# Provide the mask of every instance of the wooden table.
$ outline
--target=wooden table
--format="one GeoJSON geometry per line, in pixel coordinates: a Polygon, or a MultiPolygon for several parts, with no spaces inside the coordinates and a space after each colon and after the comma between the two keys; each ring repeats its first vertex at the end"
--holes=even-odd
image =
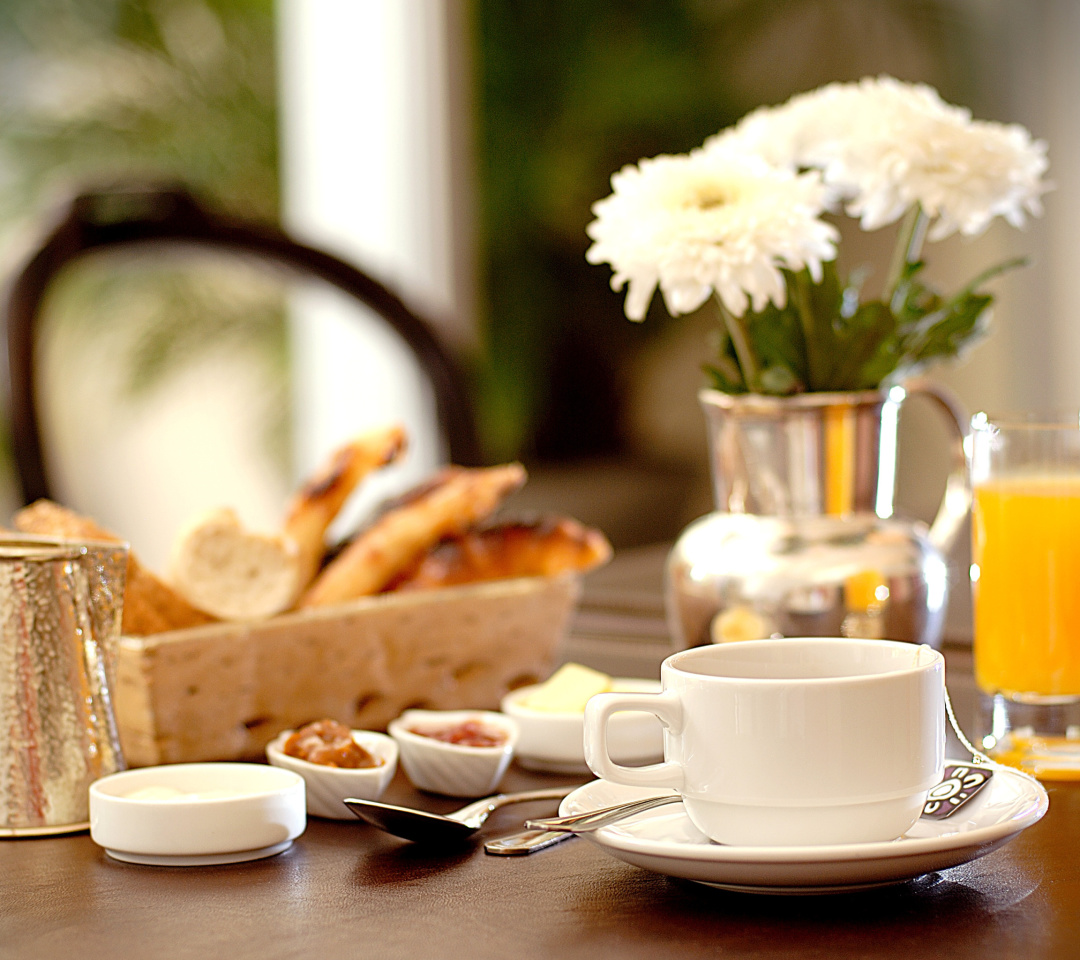
{"type": "MultiPolygon", "coordinates": [[[[1080,784],[1050,785],[1051,809],[1045,818],[1003,848],[975,862],[896,886],[857,894],[793,897],[730,893],[644,871],[613,859],[585,840],[575,839],[528,857],[490,857],[479,844],[441,853],[398,841],[360,823],[313,820],[291,849],[273,858],[237,865],[194,868],[143,867],[113,861],[84,834],[55,838],[0,841],[0,958],[110,960],[129,957],[334,960],[338,958],[466,958],[476,960],[729,957],[842,958],[1075,958],[1080,956],[1080,784]]],[[[962,716],[970,706],[970,661],[965,649],[949,651],[950,686],[962,716]]],[[[552,804],[507,807],[493,815],[482,835],[489,837],[516,830],[526,815],[544,815],[552,804]]],[[[399,775],[387,798],[447,810],[455,803],[417,795],[399,775]]],[[[535,775],[514,768],[503,785],[508,789],[573,781],[535,775]]]]}

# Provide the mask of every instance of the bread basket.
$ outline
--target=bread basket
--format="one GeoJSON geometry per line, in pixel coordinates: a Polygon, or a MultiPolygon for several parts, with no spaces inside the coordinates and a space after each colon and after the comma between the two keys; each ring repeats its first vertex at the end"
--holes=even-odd
{"type": "Polygon", "coordinates": [[[129,765],[261,758],[266,745],[282,731],[327,716],[354,728],[381,730],[406,708],[449,709],[498,709],[500,698],[509,690],[541,679],[553,670],[567,626],[580,593],[580,574],[483,582],[466,586],[376,595],[333,606],[307,609],[252,623],[222,623],[121,640],[117,660],[115,706],[123,750],[129,765]]]}

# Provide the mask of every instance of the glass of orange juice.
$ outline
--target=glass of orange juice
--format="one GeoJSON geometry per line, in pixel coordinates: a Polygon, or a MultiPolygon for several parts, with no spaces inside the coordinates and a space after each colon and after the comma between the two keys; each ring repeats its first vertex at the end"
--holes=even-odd
{"type": "Polygon", "coordinates": [[[980,694],[980,732],[984,749],[1000,762],[1010,763],[1044,779],[1080,779],[1080,417],[1070,423],[993,419],[979,413],[972,421],[970,460],[974,496],[972,512],[975,677],[980,694]]]}

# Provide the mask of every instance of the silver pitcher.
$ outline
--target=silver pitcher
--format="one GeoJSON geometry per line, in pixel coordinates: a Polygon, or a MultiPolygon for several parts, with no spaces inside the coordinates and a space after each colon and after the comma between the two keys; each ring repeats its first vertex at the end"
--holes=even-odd
{"type": "Polygon", "coordinates": [[[42,835],[86,828],[88,820],[88,789],[92,780],[124,768],[111,697],[115,649],[120,633],[128,548],[120,544],[78,542],[11,536],[0,541],[0,836],[42,835]]]}
{"type": "Polygon", "coordinates": [[[666,571],[666,602],[669,626],[677,643],[683,646],[776,636],[853,636],[902,640],[941,646],[948,592],[946,556],[970,508],[971,495],[964,450],[967,418],[946,391],[919,380],[884,391],[807,394],[786,398],[701,391],[700,398],[708,421],[716,511],[694,522],[682,533],[669,556],[666,571]],[[951,470],[941,506],[931,526],[893,517],[899,412],[906,397],[922,393],[940,408],[954,428],[951,470]]]}

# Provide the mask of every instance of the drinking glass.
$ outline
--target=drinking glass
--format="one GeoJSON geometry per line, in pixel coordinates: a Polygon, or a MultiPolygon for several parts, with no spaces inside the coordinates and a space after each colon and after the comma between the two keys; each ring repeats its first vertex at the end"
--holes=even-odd
{"type": "Polygon", "coordinates": [[[972,520],[973,541],[974,663],[980,703],[978,720],[983,748],[996,759],[1047,779],[1080,779],[1080,417],[1052,422],[1023,419],[995,419],[979,413],[972,420],[970,463],[974,494],[972,520]]]}

